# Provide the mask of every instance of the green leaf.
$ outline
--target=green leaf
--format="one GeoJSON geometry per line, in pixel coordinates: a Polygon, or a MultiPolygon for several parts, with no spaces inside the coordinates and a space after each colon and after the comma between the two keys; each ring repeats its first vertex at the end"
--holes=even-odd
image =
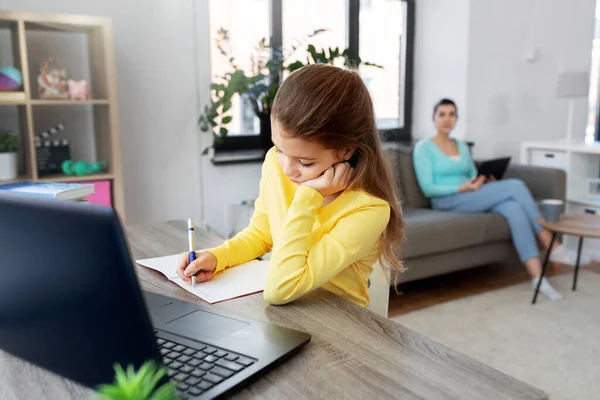
{"type": "Polygon", "coordinates": [[[368,66],[374,67],[376,68],[383,69],[385,68],[381,65],[369,62],[363,62],[363,65],[368,66]]]}
{"type": "Polygon", "coordinates": [[[165,384],[156,390],[153,394],[148,400],[170,400],[177,399],[176,391],[176,387],[172,382],[165,384]]]}
{"type": "Polygon", "coordinates": [[[287,67],[288,71],[292,72],[305,66],[306,65],[302,62],[300,61],[296,61],[292,63],[287,67]]]}
{"type": "Polygon", "coordinates": [[[225,125],[229,124],[232,120],[233,119],[232,116],[226,116],[222,118],[222,124],[225,125]]]}
{"type": "Polygon", "coordinates": [[[223,113],[227,112],[232,106],[232,102],[229,100],[225,101],[224,101],[223,105],[222,112],[223,113]]]}
{"type": "Polygon", "coordinates": [[[140,397],[144,399],[148,399],[155,390],[156,386],[163,377],[165,376],[167,369],[163,367],[159,368],[156,364],[152,363],[145,363],[140,370],[139,374],[141,377],[140,383],[141,391],[140,397]],[[147,369],[144,371],[142,371],[143,367],[147,365],[147,369]]]}
{"type": "Polygon", "coordinates": [[[0,132],[0,153],[15,153],[19,151],[19,140],[17,136],[9,132],[0,132]]]}
{"type": "Polygon", "coordinates": [[[329,61],[327,56],[326,55],[325,50],[323,50],[319,53],[319,58],[322,63],[327,63],[329,61]]]}
{"type": "Polygon", "coordinates": [[[314,62],[317,62],[319,56],[314,45],[310,44],[307,48],[307,52],[309,53],[312,58],[314,62]]]}
{"type": "Polygon", "coordinates": [[[224,127],[221,127],[219,131],[219,134],[222,136],[226,136],[228,132],[228,129],[224,127]]]}
{"type": "Polygon", "coordinates": [[[214,83],[210,85],[212,90],[220,91],[225,89],[225,85],[221,84],[216,84],[214,83]]]}
{"type": "Polygon", "coordinates": [[[311,38],[316,36],[322,33],[329,31],[329,29],[321,28],[322,29],[317,29],[312,32],[312,33],[308,35],[308,38],[311,38]]]}
{"type": "Polygon", "coordinates": [[[129,400],[125,396],[120,387],[111,385],[112,384],[105,384],[107,385],[102,385],[98,387],[97,391],[100,399],[107,400],[129,400]]]}
{"type": "Polygon", "coordinates": [[[125,372],[120,364],[116,364],[114,367],[116,376],[116,382],[118,386],[124,387],[127,381],[127,377],[125,373],[125,372]]]}

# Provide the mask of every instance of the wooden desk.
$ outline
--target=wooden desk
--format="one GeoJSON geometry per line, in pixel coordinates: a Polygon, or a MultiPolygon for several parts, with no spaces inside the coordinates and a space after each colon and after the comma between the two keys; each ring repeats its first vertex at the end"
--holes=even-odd
{"type": "MultiPolygon", "coordinates": [[[[547,399],[544,392],[478,362],[404,327],[321,289],[286,306],[268,306],[259,294],[230,301],[211,306],[216,309],[309,332],[313,340],[295,356],[236,394],[235,398],[294,399],[340,398],[353,399],[389,398],[416,399],[547,399]]],[[[75,399],[90,398],[90,391],[6,354],[0,352],[0,399],[75,399]]],[[[169,255],[187,250],[186,226],[183,221],[128,227],[127,234],[134,257],[141,258],[169,255]]],[[[142,267],[136,267],[143,289],[201,304],[202,301],[169,281],[159,273],[142,267]]],[[[219,244],[221,239],[200,229],[196,229],[198,247],[219,244]]]]}

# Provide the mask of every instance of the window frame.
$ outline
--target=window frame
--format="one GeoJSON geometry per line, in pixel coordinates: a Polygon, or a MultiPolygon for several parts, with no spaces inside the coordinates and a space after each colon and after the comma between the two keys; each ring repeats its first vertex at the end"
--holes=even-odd
{"type": "MultiPolygon", "coordinates": [[[[400,83],[404,88],[404,126],[402,127],[381,130],[383,140],[387,142],[406,142],[412,140],[413,77],[414,55],[415,9],[415,0],[397,0],[406,3],[406,55],[404,81],[400,83]]],[[[214,152],[225,151],[233,151],[257,149],[261,147],[260,138],[258,134],[228,135],[213,144],[214,152]]],[[[360,54],[359,44],[360,34],[360,0],[347,0],[348,8],[348,49],[351,54],[360,54]]],[[[282,36],[283,18],[283,0],[270,0],[270,40],[273,49],[281,49],[283,40],[282,36]]]]}

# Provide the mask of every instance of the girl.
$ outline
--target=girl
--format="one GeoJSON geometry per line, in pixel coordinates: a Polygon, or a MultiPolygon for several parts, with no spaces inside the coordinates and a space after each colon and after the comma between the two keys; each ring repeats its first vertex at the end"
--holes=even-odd
{"type": "Polygon", "coordinates": [[[402,239],[403,219],[396,193],[392,172],[381,146],[370,95],[358,73],[325,64],[311,64],[292,73],[282,84],[275,98],[271,115],[273,147],[267,154],[263,165],[259,196],[255,203],[255,210],[248,227],[218,247],[197,253],[197,259],[188,265],[188,253],[182,254],[178,267],[178,274],[187,283],[195,273],[198,283],[207,280],[223,269],[249,261],[272,251],[264,295],[266,301],[273,304],[288,303],[320,287],[365,307],[369,304],[368,280],[377,259],[398,272],[403,268],[393,252],[402,239]]]}
{"type": "MultiPolygon", "coordinates": [[[[434,106],[433,118],[437,131],[433,138],[421,140],[414,148],[413,160],[418,182],[425,196],[431,199],[432,208],[439,210],[452,210],[462,212],[495,212],[501,214],[508,222],[512,235],[513,242],[520,257],[531,277],[534,290],[538,283],[542,268],[536,241],[536,235],[547,250],[551,242],[551,234],[541,228],[537,222],[541,216],[537,206],[525,184],[518,179],[506,179],[497,182],[478,175],[468,147],[464,142],[449,138],[457,119],[457,109],[453,100],[443,99],[434,106]]],[[[575,264],[576,253],[557,243],[552,250],[550,260],[557,262],[575,264]]],[[[543,278],[540,287],[540,292],[552,300],[559,300],[563,297],[543,278]]],[[[588,263],[590,259],[582,255],[581,264],[588,263]]]]}

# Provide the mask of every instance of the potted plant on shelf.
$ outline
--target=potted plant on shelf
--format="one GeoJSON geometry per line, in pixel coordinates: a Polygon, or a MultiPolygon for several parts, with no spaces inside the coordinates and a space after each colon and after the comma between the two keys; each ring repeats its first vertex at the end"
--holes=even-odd
{"type": "Polygon", "coordinates": [[[217,141],[229,133],[227,126],[232,122],[233,118],[230,112],[232,105],[232,97],[237,94],[247,99],[250,103],[255,115],[260,119],[260,137],[262,146],[266,151],[272,146],[271,137],[270,114],[274,99],[285,71],[292,72],[308,64],[315,63],[338,63],[350,68],[358,68],[361,64],[379,68],[384,68],[374,63],[364,62],[357,56],[350,53],[349,48],[341,51],[338,47],[318,50],[311,44],[307,44],[308,40],[326,31],[325,29],[318,29],[308,35],[303,41],[295,43],[288,48],[280,50],[272,48],[265,38],[258,41],[255,52],[250,59],[251,70],[246,71],[239,66],[230,49],[228,31],[222,28],[217,31],[216,43],[218,51],[226,57],[230,64],[232,71],[216,77],[211,86],[211,101],[205,107],[199,119],[200,129],[205,132],[212,131],[217,141]],[[297,57],[300,49],[305,49],[304,57],[297,57]]]}
{"type": "Polygon", "coordinates": [[[0,181],[13,180],[17,178],[17,154],[19,150],[19,142],[17,136],[7,131],[0,131],[0,181]]]}
{"type": "Polygon", "coordinates": [[[128,365],[126,372],[119,364],[115,364],[114,368],[115,372],[115,383],[99,385],[97,389],[97,393],[100,399],[105,400],[175,400],[179,399],[176,390],[176,386],[171,382],[165,383],[158,387],[157,386],[163,379],[166,376],[167,368],[158,366],[154,361],[146,361],[136,373],[132,364],[128,365]]]}

